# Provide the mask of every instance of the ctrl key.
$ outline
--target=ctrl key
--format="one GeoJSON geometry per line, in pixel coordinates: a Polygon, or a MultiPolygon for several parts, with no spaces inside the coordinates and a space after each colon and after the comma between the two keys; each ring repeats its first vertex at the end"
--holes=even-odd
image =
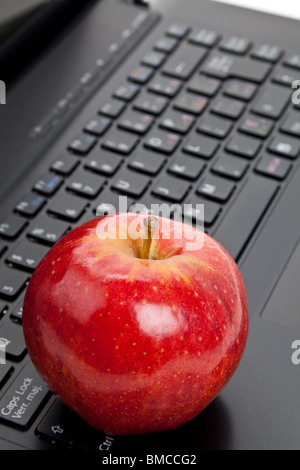
{"type": "Polygon", "coordinates": [[[30,361],[22,370],[6,391],[0,400],[0,419],[10,426],[15,426],[22,429],[28,428],[43,404],[49,394],[49,390],[36,371],[32,363],[30,361]]]}

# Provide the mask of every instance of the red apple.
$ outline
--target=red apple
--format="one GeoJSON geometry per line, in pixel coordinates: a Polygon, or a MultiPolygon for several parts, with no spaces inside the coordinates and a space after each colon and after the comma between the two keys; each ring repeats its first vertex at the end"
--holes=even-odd
{"type": "Polygon", "coordinates": [[[224,248],[211,237],[188,225],[162,218],[157,218],[158,228],[143,223],[151,219],[141,214],[116,214],[91,221],[71,231],[52,248],[36,269],[27,288],[23,311],[24,332],[29,354],[35,366],[51,390],[68,406],[95,428],[114,435],[131,435],[173,429],[189,421],[203,410],[219,393],[232,377],[242,357],[248,335],[248,315],[246,291],[241,274],[236,264],[224,248]],[[137,237],[130,237],[132,226],[138,227],[137,237]],[[178,237],[178,230],[184,236],[178,237]]]}

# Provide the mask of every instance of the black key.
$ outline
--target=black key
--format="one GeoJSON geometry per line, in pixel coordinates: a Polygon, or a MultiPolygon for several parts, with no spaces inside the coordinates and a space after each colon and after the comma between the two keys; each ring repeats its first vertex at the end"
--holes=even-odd
{"type": "Polygon", "coordinates": [[[37,195],[33,193],[29,193],[23,197],[15,207],[15,211],[21,214],[22,215],[32,217],[30,216],[35,216],[42,208],[45,204],[46,203],[46,199],[44,197],[37,195]]]}
{"type": "Polygon", "coordinates": [[[26,352],[26,346],[24,338],[22,326],[15,323],[9,319],[4,322],[0,324],[0,337],[2,341],[5,345],[5,352],[7,360],[17,361],[21,360],[25,356],[26,352]]]}
{"type": "Polygon", "coordinates": [[[11,214],[1,221],[0,226],[0,234],[3,238],[11,240],[15,239],[24,230],[28,223],[27,221],[16,215],[12,214],[11,214]]]}
{"type": "Polygon", "coordinates": [[[247,82],[239,80],[231,79],[226,82],[223,91],[225,95],[240,99],[247,101],[249,101],[253,98],[256,93],[258,86],[250,82],[247,82]]]}
{"type": "Polygon", "coordinates": [[[32,239],[47,245],[52,246],[69,230],[70,226],[66,223],[44,215],[38,220],[34,222],[31,226],[28,236],[32,239]]]}
{"type": "Polygon", "coordinates": [[[102,105],[100,109],[99,108],[99,113],[109,118],[115,118],[119,116],[122,112],[125,109],[126,105],[123,101],[115,99],[111,99],[102,105]]]}
{"type": "Polygon", "coordinates": [[[87,203],[84,199],[74,196],[72,196],[66,193],[61,193],[52,201],[48,209],[49,213],[57,217],[68,221],[75,222],[82,216],[85,210],[87,203]]]}
{"type": "Polygon", "coordinates": [[[77,154],[82,155],[86,155],[93,148],[97,141],[95,137],[93,136],[82,133],[83,134],[80,134],[72,140],[68,147],[68,149],[77,154]]]}
{"type": "Polygon", "coordinates": [[[135,84],[131,83],[126,83],[124,84],[119,86],[114,93],[114,97],[121,99],[127,102],[131,101],[138,93],[139,91],[139,86],[135,84]]]}
{"type": "Polygon", "coordinates": [[[0,298],[8,300],[15,300],[25,287],[27,282],[29,278],[27,274],[20,272],[16,270],[4,267],[0,269],[0,298]]]}
{"type": "Polygon", "coordinates": [[[216,152],[219,147],[219,142],[214,139],[204,136],[198,134],[194,134],[186,143],[182,150],[186,153],[199,157],[207,159],[211,158],[216,152]]]}
{"type": "Polygon", "coordinates": [[[164,62],[166,58],[166,56],[164,53],[156,51],[150,51],[142,60],[142,64],[150,67],[157,68],[161,66],[164,62]]]}
{"type": "Polygon", "coordinates": [[[5,359],[1,362],[1,352],[2,354],[1,347],[1,343],[0,346],[0,387],[1,389],[11,375],[13,371],[14,370],[12,366],[8,364],[6,364],[5,359]]]}
{"type": "Polygon", "coordinates": [[[300,150],[300,144],[299,139],[278,134],[271,142],[269,145],[268,150],[274,153],[293,159],[297,158],[299,154],[300,150]]]}
{"type": "Polygon", "coordinates": [[[93,152],[93,153],[85,162],[85,168],[97,173],[107,176],[111,176],[118,170],[124,160],[120,156],[105,151],[101,149],[97,149],[97,152],[93,152]]]}
{"type": "Polygon", "coordinates": [[[182,86],[182,81],[179,80],[174,78],[168,78],[170,77],[160,75],[160,76],[155,77],[150,83],[148,87],[148,90],[168,97],[172,97],[176,96],[176,95],[182,86]]]}
{"type": "Polygon", "coordinates": [[[153,175],[157,175],[164,165],[166,159],[157,153],[153,153],[141,148],[133,157],[129,163],[128,166],[133,169],[146,174],[153,175]]]}
{"type": "Polygon", "coordinates": [[[222,40],[221,44],[220,45],[220,49],[225,51],[230,52],[237,54],[243,55],[247,52],[251,45],[251,44],[249,40],[243,37],[234,36],[230,36],[222,40]]]}
{"type": "Polygon", "coordinates": [[[18,302],[14,307],[10,315],[11,319],[16,322],[21,323],[22,323],[23,306],[24,300],[24,294],[22,294],[22,295],[18,302]]]}
{"type": "Polygon", "coordinates": [[[212,171],[217,174],[228,177],[234,180],[240,180],[245,174],[249,166],[245,161],[237,157],[232,157],[224,154],[215,162],[212,168],[212,171]]]}
{"type": "Polygon", "coordinates": [[[118,123],[118,127],[125,130],[129,131],[134,132],[141,135],[146,133],[151,127],[154,121],[154,117],[148,114],[129,110],[123,116],[118,123]]]}
{"type": "Polygon", "coordinates": [[[138,144],[138,139],[135,135],[116,129],[112,129],[106,137],[102,142],[102,147],[109,150],[125,155],[128,155],[134,148],[138,144]]]}
{"type": "Polygon", "coordinates": [[[8,426],[15,426],[24,429],[29,427],[44,403],[49,393],[49,391],[30,361],[21,371],[6,391],[0,401],[0,417],[8,426]]]}
{"type": "Polygon", "coordinates": [[[219,35],[215,31],[206,29],[202,28],[194,31],[190,34],[189,38],[189,42],[207,47],[213,47],[219,39],[219,35]]]}
{"type": "Polygon", "coordinates": [[[144,193],[148,186],[150,182],[148,178],[142,175],[141,175],[125,169],[120,171],[117,176],[112,183],[111,188],[119,191],[127,195],[135,197],[140,197],[144,193]]]}
{"type": "Polygon", "coordinates": [[[95,201],[94,211],[98,217],[113,213],[120,213],[127,212],[129,206],[133,203],[133,199],[129,198],[125,195],[120,195],[119,193],[113,192],[109,190],[105,190],[100,196],[96,202],[95,201]]]}
{"type": "Polygon", "coordinates": [[[270,84],[269,83],[263,92],[256,102],[253,108],[253,112],[262,116],[269,118],[278,119],[282,114],[285,109],[289,103],[291,99],[291,94],[289,90],[285,88],[270,84]]]}
{"type": "Polygon", "coordinates": [[[55,160],[52,164],[50,169],[56,173],[57,173],[63,176],[69,176],[75,169],[78,165],[80,160],[71,155],[67,154],[63,154],[55,160]]]}
{"type": "Polygon", "coordinates": [[[181,113],[177,111],[169,110],[164,116],[162,120],[160,121],[159,126],[164,129],[176,132],[182,134],[186,134],[190,130],[194,123],[194,117],[189,114],[181,113]]]}
{"type": "Polygon", "coordinates": [[[162,96],[157,96],[153,94],[146,92],[144,92],[140,95],[139,95],[133,106],[135,109],[149,113],[155,115],[159,115],[164,111],[168,104],[168,100],[166,97],[162,96]]]}
{"type": "Polygon", "coordinates": [[[163,199],[166,199],[173,202],[181,202],[185,197],[188,193],[190,189],[189,183],[183,181],[173,177],[165,175],[155,184],[152,190],[152,194],[153,194],[163,199]]]}
{"type": "Polygon", "coordinates": [[[300,54],[291,54],[293,55],[289,55],[284,61],[284,64],[289,67],[294,68],[297,70],[300,70],[300,54]]]}
{"type": "Polygon", "coordinates": [[[165,154],[171,154],[179,145],[181,140],[179,136],[175,134],[171,133],[164,132],[156,130],[150,133],[144,143],[145,147],[165,154]]]}
{"type": "Polygon", "coordinates": [[[196,158],[183,155],[179,155],[171,164],[168,169],[169,172],[177,176],[190,180],[196,180],[201,174],[205,168],[205,164],[200,160],[196,158]]]}
{"type": "Polygon", "coordinates": [[[204,225],[209,227],[215,222],[221,211],[221,206],[214,202],[195,196],[185,203],[184,213],[185,219],[188,223],[189,220],[199,228],[200,228],[204,221],[204,225]],[[203,211],[201,205],[203,205],[203,211]]]}
{"type": "Polygon", "coordinates": [[[263,60],[274,63],[278,61],[280,58],[283,52],[281,48],[280,48],[275,45],[271,45],[266,43],[256,46],[251,53],[251,56],[255,58],[263,60]]]}
{"type": "Polygon", "coordinates": [[[283,180],[288,174],[290,170],[292,165],[287,161],[276,156],[264,155],[260,160],[258,164],[255,169],[258,173],[280,180],[283,180]]]}
{"type": "Polygon", "coordinates": [[[176,78],[184,79],[188,79],[196,69],[197,69],[207,53],[207,50],[201,47],[200,47],[186,43],[182,43],[167,61],[164,66],[162,70],[164,74],[169,75],[176,78]]]}
{"type": "Polygon", "coordinates": [[[277,192],[278,186],[276,183],[268,179],[252,175],[240,192],[234,203],[229,209],[222,223],[213,234],[214,238],[222,244],[236,261],[249,240],[263,217],[277,192]]]}
{"type": "Polygon", "coordinates": [[[142,66],[137,66],[130,74],[128,78],[132,81],[138,84],[144,84],[148,82],[153,75],[154,74],[154,70],[153,68],[141,65],[142,66]]]}
{"type": "Polygon", "coordinates": [[[96,116],[88,121],[84,128],[84,131],[99,137],[103,135],[110,126],[112,122],[110,118],[106,117],[96,116]]]}
{"type": "Polygon", "coordinates": [[[260,118],[253,115],[245,117],[240,125],[239,130],[244,133],[257,137],[264,138],[268,137],[272,130],[273,130],[274,124],[271,120],[260,118]]]}
{"type": "Polygon", "coordinates": [[[185,112],[191,113],[198,116],[203,112],[206,107],[208,103],[208,99],[207,98],[190,93],[186,92],[183,92],[176,100],[174,103],[174,108],[185,112]]]}
{"type": "Polygon", "coordinates": [[[25,241],[21,241],[9,252],[6,258],[6,262],[10,264],[15,267],[23,269],[29,272],[33,272],[34,270],[42,259],[48,252],[48,248],[42,246],[38,244],[25,241]]]}
{"type": "Polygon", "coordinates": [[[292,87],[293,82],[297,80],[298,76],[297,77],[297,72],[292,71],[287,68],[281,67],[283,68],[277,68],[273,77],[272,76],[272,81],[279,84],[284,85],[290,88],[292,87]]]}
{"type": "Polygon", "coordinates": [[[238,78],[257,83],[262,83],[270,72],[271,68],[270,64],[247,58],[236,56],[232,56],[221,53],[215,52],[210,57],[203,67],[202,72],[214,77],[224,79],[231,78],[238,78]]]}
{"type": "Polygon", "coordinates": [[[197,193],[210,199],[214,200],[218,202],[226,202],[230,197],[235,189],[235,185],[231,182],[216,176],[208,175],[203,179],[201,183],[197,189],[197,193]]]}
{"type": "Polygon", "coordinates": [[[48,196],[52,196],[60,187],[63,183],[63,179],[59,176],[58,175],[54,175],[51,173],[46,173],[40,177],[34,185],[33,190],[43,195],[48,196]]]}
{"type": "Polygon", "coordinates": [[[173,23],[175,24],[170,25],[166,33],[169,36],[174,37],[180,39],[184,38],[188,33],[190,28],[187,25],[183,24],[177,24],[173,23]]]}
{"type": "Polygon", "coordinates": [[[289,134],[296,137],[300,137],[300,113],[296,111],[292,111],[283,123],[280,130],[285,133],[289,134]]]}
{"type": "Polygon", "coordinates": [[[258,153],[262,145],[260,140],[240,134],[236,134],[228,143],[226,147],[226,151],[241,156],[251,159],[255,157],[258,153]]]}
{"type": "Polygon", "coordinates": [[[198,75],[191,80],[187,86],[187,89],[192,92],[199,94],[202,94],[211,97],[215,95],[219,89],[221,85],[222,82],[220,80],[208,77],[206,77],[203,75],[198,75]]]}
{"type": "Polygon", "coordinates": [[[102,177],[83,170],[84,169],[79,169],[70,179],[67,185],[67,189],[83,197],[90,198],[95,198],[98,194],[104,185],[106,180],[102,177]]]}
{"type": "Polygon", "coordinates": [[[232,122],[226,119],[221,118],[217,116],[214,116],[210,114],[206,114],[203,119],[202,117],[199,122],[198,131],[218,138],[224,138],[228,135],[231,130],[233,126],[232,122]]]}
{"type": "Polygon", "coordinates": [[[177,39],[175,38],[167,37],[163,37],[157,41],[154,46],[154,49],[162,52],[169,53],[173,52],[175,49],[178,43],[177,39]]]}
{"type": "Polygon", "coordinates": [[[226,117],[233,119],[238,119],[241,115],[243,112],[245,108],[245,104],[241,101],[234,99],[223,97],[219,97],[213,104],[211,108],[211,112],[226,117]]]}

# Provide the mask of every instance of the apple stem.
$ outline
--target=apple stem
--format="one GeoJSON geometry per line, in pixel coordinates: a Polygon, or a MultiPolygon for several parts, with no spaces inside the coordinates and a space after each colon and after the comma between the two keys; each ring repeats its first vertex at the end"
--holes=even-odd
{"type": "Polygon", "coordinates": [[[144,259],[150,259],[150,251],[154,233],[156,229],[158,226],[158,220],[157,218],[153,216],[149,216],[144,219],[145,231],[145,235],[143,241],[142,251],[142,255],[141,258],[144,259]]]}

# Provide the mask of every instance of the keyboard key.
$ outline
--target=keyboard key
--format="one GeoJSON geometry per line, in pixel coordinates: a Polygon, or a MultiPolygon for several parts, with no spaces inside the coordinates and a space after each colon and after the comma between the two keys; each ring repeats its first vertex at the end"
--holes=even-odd
{"type": "Polygon", "coordinates": [[[292,87],[293,82],[297,80],[298,77],[297,72],[292,71],[287,68],[281,67],[283,68],[277,68],[274,75],[272,79],[272,81],[279,84],[284,85],[290,88],[292,87]]]}
{"type": "Polygon", "coordinates": [[[68,147],[69,150],[77,154],[84,155],[86,155],[93,148],[97,141],[95,137],[90,135],[85,134],[81,133],[83,134],[80,134],[72,140],[68,147]]]}
{"type": "Polygon", "coordinates": [[[211,112],[231,119],[238,119],[241,115],[243,112],[245,108],[245,104],[242,102],[237,100],[224,97],[219,97],[213,104],[211,108],[211,112]]]}
{"type": "Polygon", "coordinates": [[[228,143],[226,147],[226,151],[244,157],[251,159],[255,157],[258,153],[262,145],[260,140],[240,134],[236,134],[228,143]]]}
{"type": "Polygon", "coordinates": [[[247,39],[243,37],[233,36],[231,36],[224,39],[223,40],[220,45],[220,49],[229,52],[242,55],[246,54],[246,53],[249,49],[251,45],[250,41],[247,39]]]}
{"type": "Polygon", "coordinates": [[[174,97],[182,87],[182,81],[179,80],[174,78],[171,78],[164,76],[161,75],[156,77],[150,83],[148,87],[148,90],[152,92],[156,93],[169,97],[174,97]]]}
{"type": "Polygon", "coordinates": [[[140,172],[154,176],[154,175],[158,174],[164,165],[166,159],[157,153],[153,153],[141,148],[133,157],[129,163],[128,166],[133,169],[140,172]]]}
{"type": "Polygon", "coordinates": [[[17,304],[14,307],[10,315],[10,317],[14,322],[22,323],[23,306],[24,300],[24,295],[26,294],[22,294],[19,299],[17,304]]]}
{"type": "Polygon", "coordinates": [[[222,244],[229,252],[236,261],[241,254],[244,248],[262,219],[276,194],[278,187],[276,183],[266,178],[252,175],[240,192],[234,203],[229,209],[222,223],[213,234],[214,238],[222,244]]]}
{"type": "Polygon", "coordinates": [[[142,60],[142,64],[147,66],[155,68],[159,68],[164,62],[166,60],[166,56],[164,53],[156,51],[150,51],[142,60]]]}
{"type": "Polygon", "coordinates": [[[176,202],[180,203],[185,197],[188,193],[190,189],[189,183],[183,181],[173,177],[165,175],[155,184],[152,190],[152,194],[161,198],[166,199],[172,202],[176,202]]]}
{"type": "Polygon", "coordinates": [[[261,118],[251,115],[252,116],[245,117],[240,125],[239,130],[244,133],[251,135],[255,137],[265,138],[269,136],[274,127],[274,123],[270,120],[261,118]]]}
{"type": "Polygon", "coordinates": [[[207,53],[207,50],[201,47],[197,47],[197,46],[186,43],[182,43],[167,61],[164,66],[162,72],[167,75],[177,78],[185,80],[189,78],[192,74],[200,65],[207,53]]]}
{"type": "Polygon", "coordinates": [[[283,180],[288,174],[291,168],[291,164],[287,161],[275,156],[264,155],[260,160],[258,164],[255,168],[256,172],[266,175],[279,180],[283,180]]]}
{"type": "Polygon", "coordinates": [[[270,62],[274,63],[278,61],[283,53],[282,49],[274,45],[271,45],[266,43],[257,46],[254,48],[251,54],[252,57],[270,62]]]}
{"type": "Polygon", "coordinates": [[[178,42],[176,38],[167,37],[163,37],[157,41],[154,46],[154,49],[162,52],[169,53],[173,52],[177,46],[178,42]]]}
{"type": "MultiPolygon", "coordinates": [[[[13,370],[14,370],[12,366],[8,364],[0,362],[0,389],[1,389],[13,372],[13,370]]],[[[1,349],[0,351],[2,352],[1,349]]],[[[1,359],[1,354],[0,357],[1,359]]],[[[5,361],[5,358],[4,359],[5,361]]]]}
{"type": "Polygon", "coordinates": [[[202,68],[202,72],[213,77],[222,79],[233,78],[238,78],[257,83],[262,83],[270,72],[271,68],[270,64],[247,58],[237,56],[233,56],[215,52],[209,58],[202,68]]]}
{"type": "Polygon", "coordinates": [[[235,185],[231,182],[216,176],[208,175],[203,179],[201,183],[197,189],[197,193],[210,199],[214,200],[218,202],[226,202],[230,197],[235,189],[235,185]]]}
{"type": "Polygon", "coordinates": [[[289,67],[294,68],[297,70],[300,70],[300,54],[291,54],[293,55],[289,55],[284,61],[284,64],[289,67]]]}
{"type": "Polygon", "coordinates": [[[154,73],[154,69],[146,66],[141,65],[143,66],[137,66],[131,73],[128,78],[132,81],[138,84],[144,84],[148,82],[153,75],[154,73]]]}
{"type": "Polygon", "coordinates": [[[222,83],[220,80],[208,77],[206,77],[202,75],[198,75],[191,80],[187,86],[188,90],[194,93],[201,94],[211,97],[215,95],[219,89],[222,83]]]}
{"type": "Polygon", "coordinates": [[[213,47],[219,39],[219,35],[215,31],[206,29],[204,28],[200,28],[202,29],[192,31],[192,32],[189,37],[189,42],[199,45],[207,47],[213,47]]]}
{"type": "Polygon", "coordinates": [[[171,164],[168,169],[169,173],[171,173],[182,178],[190,180],[196,180],[201,174],[204,171],[205,165],[202,161],[196,158],[183,155],[179,155],[171,164]]]}
{"type": "Polygon", "coordinates": [[[0,324],[0,337],[2,341],[6,346],[5,348],[6,358],[13,361],[19,361],[25,356],[26,352],[26,346],[24,338],[22,326],[15,323],[9,319],[4,322],[0,324]]]}
{"type": "Polygon", "coordinates": [[[123,111],[126,107],[126,105],[123,101],[115,99],[112,99],[103,104],[99,110],[99,114],[101,114],[109,118],[117,118],[123,111]]]}
{"type": "Polygon", "coordinates": [[[300,137],[300,113],[296,111],[292,111],[285,120],[282,125],[280,130],[285,133],[289,134],[296,137],[300,137]]]}
{"type": "Polygon", "coordinates": [[[85,210],[87,203],[85,200],[76,196],[73,196],[66,193],[62,193],[57,195],[57,197],[53,200],[52,200],[48,210],[49,213],[61,219],[66,220],[71,222],[75,222],[79,220],[79,219],[83,214],[85,210]]]}
{"type": "Polygon", "coordinates": [[[67,154],[63,154],[57,158],[52,164],[50,168],[53,171],[63,176],[69,176],[75,169],[78,165],[80,160],[76,158],[72,155],[67,154]]]}
{"type": "Polygon", "coordinates": [[[229,96],[246,101],[250,101],[254,96],[256,93],[258,86],[250,82],[247,82],[239,80],[231,79],[226,82],[224,88],[223,93],[228,96],[229,96]]]}
{"type": "Polygon", "coordinates": [[[298,157],[300,150],[300,144],[299,139],[293,138],[294,137],[289,137],[278,134],[271,142],[268,148],[269,151],[289,158],[294,159],[298,157]]]}
{"type": "Polygon", "coordinates": [[[35,216],[42,208],[45,204],[46,203],[46,199],[44,197],[37,195],[33,193],[29,193],[23,197],[15,207],[15,211],[21,214],[21,215],[28,216],[28,217],[35,216]]]}
{"type": "Polygon", "coordinates": [[[84,167],[96,173],[101,174],[105,176],[112,176],[120,167],[123,161],[122,157],[112,153],[97,149],[97,152],[93,152],[93,153],[85,162],[84,167]]]}
{"type": "Polygon", "coordinates": [[[111,125],[112,122],[110,118],[106,117],[100,117],[96,116],[88,121],[84,128],[84,131],[99,137],[102,136],[111,125]]]}
{"type": "Polygon", "coordinates": [[[241,179],[245,174],[249,166],[245,161],[237,157],[233,157],[226,155],[222,155],[214,164],[212,168],[213,172],[220,175],[220,176],[224,176],[237,181],[241,179]]]}
{"type": "Polygon", "coordinates": [[[102,142],[102,147],[109,150],[125,155],[130,154],[138,142],[138,138],[134,135],[117,129],[112,129],[106,137],[102,142]]]}
{"type": "Polygon", "coordinates": [[[145,147],[165,154],[169,154],[173,153],[180,143],[181,139],[178,135],[171,133],[164,132],[156,130],[150,133],[144,143],[145,147]]]}
{"type": "Polygon", "coordinates": [[[88,198],[95,198],[98,194],[104,185],[106,180],[102,177],[91,173],[80,168],[70,179],[68,182],[67,187],[68,190],[73,192],[80,196],[88,198]]]}
{"type": "Polygon", "coordinates": [[[139,86],[135,84],[131,83],[123,83],[125,84],[119,86],[114,93],[113,97],[123,100],[127,102],[129,102],[138,94],[139,90],[139,86]]]}
{"type": "Polygon", "coordinates": [[[95,203],[94,207],[93,212],[95,212],[98,217],[113,213],[127,212],[130,205],[134,202],[133,199],[129,198],[125,195],[113,192],[108,189],[102,192],[98,199],[95,203]]]}
{"type": "Polygon", "coordinates": [[[118,127],[125,130],[136,133],[141,135],[146,133],[151,127],[155,119],[151,115],[134,111],[128,110],[118,122],[118,127]]]}
{"type": "Polygon", "coordinates": [[[214,116],[210,114],[206,114],[204,117],[199,120],[198,131],[205,134],[211,135],[211,136],[223,139],[228,135],[231,130],[233,126],[232,122],[226,119],[221,118],[217,116],[214,116]]]}
{"type": "Polygon", "coordinates": [[[25,287],[27,282],[29,279],[28,275],[19,271],[1,266],[0,271],[0,298],[7,300],[15,300],[25,287]]]}
{"type": "Polygon", "coordinates": [[[194,134],[190,138],[185,145],[182,150],[186,153],[195,156],[207,159],[211,158],[216,152],[219,147],[219,142],[214,139],[204,136],[198,134],[194,134]]]}
{"type": "Polygon", "coordinates": [[[208,102],[207,98],[201,96],[197,96],[191,93],[185,92],[183,92],[176,100],[174,103],[174,108],[179,110],[199,116],[204,110],[207,106],[208,102]]]}
{"type": "Polygon", "coordinates": [[[188,218],[190,221],[198,226],[204,222],[204,226],[210,227],[217,219],[221,211],[221,206],[214,202],[196,196],[192,196],[194,197],[190,199],[185,203],[184,215],[185,219],[188,223],[188,218]],[[204,211],[201,207],[197,207],[197,205],[204,205],[204,211]],[[191,207],[187,206],[191,205],[191,207]]]}
{"type": "Polygon", "coordinates": [[[282,114],[285,109],[289,103],[291,99],[291,95],[290,90],[285,88],[270,84],[269,83],[262,94],[256,102],[253,108],[253,112],[262,116],[269,118],[278,119],[282,114]]]}
{"type": "Polygon", "coordinates": [[[35,243],[31,243],[27,241],[21,241],[15,246],[11,249],[6,258],[6,262],[11,265],[18,268],[25,270],[29,272],[33,272],[39,263],[42,259],[48,252],[48,248],[41,245],[35,243]]]}
{"type": "Polygon", "coordinates": [[[182,134],[186,134],[192,127],[194,123],[194,117],[188,114],[184,114],[177,111],[169,110],[164,116],[162,120],[160,121],[159,126],[164,129],[176,132],[182,134]]]}
{"type": "Polygon", "coordinates": [[[22,232],[25,228],[27,226],[28,222],[20,217],[14,214],[11,214],[1,221],[0,226],[0,235],[4,238],[10,240],[12,240],[18,237],[22,232]]]}
{"type": "Polygon", "coordinates": [[[26,430],[31,424],[49,395],[49,391],[30,361],[21,371],[6,391],[0,401],[0,417],[8,426],[15,426],[26,430]]]}
{"type": "Polygon", "coordinates": [[[59,176],[58,175],[54,175],[51,173],[46,173],[41,176],[33,186],[33,190],[43,195],[48,196],[52,196],[60,187],[63,183],[63,179],[59,176]]]}
{"type": "Polygon", "coordinates": [[[135,197],[139,197],[144,193],[148,186],[150,182],[148,178],[142,175],[138,174],[126,169],[120,171],[117,176],[112,183],[111,188],[121,192],[124,194],[135,197]]]}
{"type": "Polygon", "coordinates": [[[163,96],[157,96],[153,94],[147,92],[143,92],[138,97],[133,106],[135,110],[136,109],[148,113],[155,115],[160,115],[164,111],[168,104],[168,99],[163,96]]]}
{"type": "Polygon", "coordinates": [[[166,33],[169,36],[174,37],[180,39],[184,38],[188,33],[190,28],[187,25],[183,24],[177,24],[173,23],[175,24],[170,25],[166,33]]]}
{"type": "Polygon", "coordinates": [[[44,214],[41,218],[33,223],[27,235],[31,239],[50,246],[53,246],[70,228],[69,224],[63,222],[59,220],[54,219],[45,215],[44,214]]]}

